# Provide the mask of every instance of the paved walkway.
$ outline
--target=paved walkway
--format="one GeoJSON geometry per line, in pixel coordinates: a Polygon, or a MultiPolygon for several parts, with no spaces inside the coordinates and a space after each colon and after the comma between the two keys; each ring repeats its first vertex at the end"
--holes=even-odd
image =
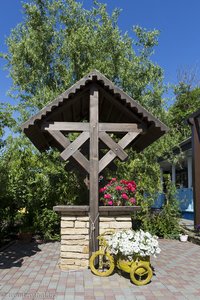
{"type": "Polygon", "coordinates": [[[180,219],[180,225],[182,225],[186,228],[190,230],[194,230],[194,221],[192,220],[184,219],[180,219]]]}
{"type": "Polygon", "coordinates": [[[200,246],[188,242],[184,243],[178,241],[162,240],[160,242],[162,251],[158,259],[152,259],[152,264],[155,269],[155,273],[150,284],[139,287],[134,285],[130,282],[129,277],[126,278],[116,273],[110,277],[102,278],[92,275],[90,270],[76,271],[62,271],[58,268],[59,252],[59,242],[42,244],[33,243],[27,244],[21,244],[17,243],[0,252],[0,299],[5,299],[28,300],[32,299],[79,300],[84,299],[89,300],[94,299],[99,300],[104,299],[109,300],[114,299],[119,300],[128,299],[132,300],[155,299],[192,299],[190,300],[200,299],[200,246]]]}

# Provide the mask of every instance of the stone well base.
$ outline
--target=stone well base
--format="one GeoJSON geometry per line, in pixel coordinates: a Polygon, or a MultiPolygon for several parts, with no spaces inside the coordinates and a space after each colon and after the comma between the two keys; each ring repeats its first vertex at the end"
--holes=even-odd
{"type": "Polygon", "coordinates": [[[65,215],[66,214],[61,215],[61,242],[60,263],[60,267],[63,269],[78,269],[83,268],[88,266],[89,241],[89,217],[84,214],[71,216],[65,215]]]}
{"type": "MultiPolygon", "coordinates": [[[[60,263],[60,268],[66,270],[75,270],[84,268],[88,267],[89,263],[89,206],[57,206],[53,209],[61,214],[61,240],[60,263]]],[[[110,208],[106,209],[106,207],[100,207],[99,228],[100,234],[108,230],[117,230],[128,229],[132,228],[131,213],[137,209],[132,207],[127,210],[123,207],[115,209],[110,210],[110,208]]]]}

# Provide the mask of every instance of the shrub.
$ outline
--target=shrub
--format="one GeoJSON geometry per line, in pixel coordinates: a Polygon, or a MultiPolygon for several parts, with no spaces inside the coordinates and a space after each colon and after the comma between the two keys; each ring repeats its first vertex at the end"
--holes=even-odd
{"type": "Polygon", "coordinates": [[[173,185],[168,177],[166,179],[166,183],[165,202],[160,211],[152,212],[151,208],[147,205],[148,203],[148,199],[144,199],[144,203],[142,205],[141,203],[142,211],[136,215],[138,216],[133,220],[135,226],[133,229],[137,229],[141,228],[146,231],[148,231],[152,234],[165,238],[178,238],[180,232],[179,219],[180,215],[179,212],[178,203],[175,195],[176,189],[174,185],[173,185]]]}
{"type": "Polygon", "coordinates": [[[44,208],[41,213],[36,216],[34,222],[34,226],[39,233],[42,234],[43,238],[46,240],[59,240],[60,238],[59,230],[60,226],[60,218],[57,213],[50,209],[44,208]]]}

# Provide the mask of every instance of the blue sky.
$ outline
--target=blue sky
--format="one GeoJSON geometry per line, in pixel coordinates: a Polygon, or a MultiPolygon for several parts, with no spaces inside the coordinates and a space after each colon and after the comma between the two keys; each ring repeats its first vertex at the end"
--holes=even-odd
{"type": "MultiPolygon", "coordinates": [[[[165,1],[159,0],[102,0],[99,2],[107,3],[109,12],[116,7],[123,8],[119,20],[119,27],[123,32],[128,31],[131,36],[133,25],[139,25],[148,29],[156,29],[160,30],[159,46],[155,47],[155,53],[151,59],[163,68],[165,76],[165,83],[171,83],[173,84],[177,82],[177,69],[200,67],[200,19],[199,15],[200,9],[200,0],[169,0],[165,1]]],[[[5,38],[10,32],[23,18],[21,4],[19,0],[1,0],[0,15],[0,51],[6,51],[5,38]]],[[[3,71],[3,62],[1,58],[0,63],[0,101],[15,103],[6,94],[11,84],[11,80],[7,76],[7,72],[3,71]]],[[[84,7],[89,9],[92,5],[92,0],[82,0],[84,7]]]]}

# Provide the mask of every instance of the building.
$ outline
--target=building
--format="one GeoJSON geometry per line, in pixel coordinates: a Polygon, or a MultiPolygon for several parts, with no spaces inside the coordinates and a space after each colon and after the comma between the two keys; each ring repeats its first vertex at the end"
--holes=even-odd
{"type": "MultiPolygon", "coordinates": [[[[167,160],[160,160],[159,162],[161,170],[161,181],[163,185],[163,189],[165,188],[164,177],[165,174],[170,174],[172,182],[174,183],[177,189],[176,197],[179,203],[180,211],[182,212],[183,216],[189,219],[193,219],[194,215],[193,194],[193,189],[192,168],[193,170],[192,163],[192,141],[191,137],[181,143],[180,143],[179,147],[174,148],[173,151],[174,155],[178,155],[178,159],[176,163],[172,163],[167,160]]],[[[160,195],[155,205],[158,207],[162,205],[164,200],[164,195],[160,195]]]]}

